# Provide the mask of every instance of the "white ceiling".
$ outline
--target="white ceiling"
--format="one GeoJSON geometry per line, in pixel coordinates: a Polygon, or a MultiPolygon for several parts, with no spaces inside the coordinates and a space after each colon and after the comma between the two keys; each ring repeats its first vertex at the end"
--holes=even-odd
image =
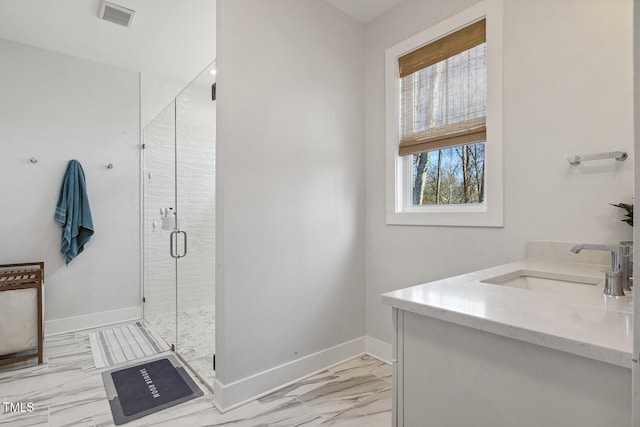
{"type": "Polygon", "coordinates": [[[404,0],[327,0],[327,1],[359,21],[366,24],[404,0]]]}
{"type": "Polygon", "coordinates": [[[0,37],[9,40],[121,68],[177,79],[196,75],[215,58],[215,25],[216,19],[215,0],[111,0],[111,2],[136,11],[131,27],[127,28],[101,20],[97,17],[100,0],[0,0],[0,37]]]}
{"type": "MultiPolygon", "coordinates": [[[[131,27],[127,28],[98,19],[100,0],[0,0],[0,38],[121,68],[179,80],[196,75],[215,58],[215,42],[216,2],[212,0],[109,0],[114,3],[136,11],[131,27]]],[[[403,0],[326,0],[361,22],[367,23],[403,0]]]]}

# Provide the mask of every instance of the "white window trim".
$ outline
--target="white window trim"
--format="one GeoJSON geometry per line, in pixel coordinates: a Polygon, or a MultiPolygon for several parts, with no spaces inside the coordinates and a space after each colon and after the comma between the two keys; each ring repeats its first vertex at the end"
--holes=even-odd
{"type": "Polygon", "coordinates": [[[400,225],[464,226],[479,227],[503,227],[503,176],[502,153],[502,94],[503,90],[502,39],[503,30],[502,7],[502,0],[485,0],[445,20],[386,50],[385,58],[386,122],[386,190],[387,224],[400,225]],[[407,207],[404,201],[406,189],[406,177],[405,170],[408,156],[398,156],[399,132],[399,81],[398,58],[405,54],[483,18],[487,18],[486,36],[487,46],[487,139],[485,146],[485,199],[486,203],[469,205],[450,205],[407,207]]]}

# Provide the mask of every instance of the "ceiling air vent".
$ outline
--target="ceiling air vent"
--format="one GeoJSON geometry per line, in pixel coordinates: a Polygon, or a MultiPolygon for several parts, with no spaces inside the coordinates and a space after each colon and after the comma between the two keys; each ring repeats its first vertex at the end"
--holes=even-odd
{"type": "Polygon", "coordinates": [[[115,4],[106,1],[102,1],[100,6],[100,10],[98,15],[101,19],[129,28],[130,26],[136,11],[131,10],[115,4]]]}

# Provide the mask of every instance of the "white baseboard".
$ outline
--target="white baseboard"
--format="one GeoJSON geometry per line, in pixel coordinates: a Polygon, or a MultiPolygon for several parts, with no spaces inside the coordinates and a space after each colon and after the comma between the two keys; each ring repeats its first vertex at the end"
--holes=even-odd
{"type": "Polygon", "coordinates": [[[44,330],[45,336],[49,336],[63,333],[72,332],[80,330],[104,326],[111,324],[125,322],[140,319],[142,314],[142,306],[135,306],[114,310],[101,312],[78,316],[66,318],[49,320],[44,322],[44,330]]]}
{"type": "Polygon", "coordinates": [[[383,361],[389,364],[392,364],[392,345],[385,342],[369,336],[366,336],[366,353],[383,361]]]}
{"type": "Polygon", "coordinates": [[[297,382],[302,379],[323,371],[329,367],[363,354],[365,350],[366,337],[360,337],[355,339],[270,369],[229,384],[221,384],[217,378],[214,382],[214,402],[217,408],[222,412],[228,411],[255,399],[297,382]]]}
{"type": "Polygon", "coordinates": [[[369,336],[364,336],[262,372],[229,384],[223,384],[216,378],[214,382],[214,404],[220,412],[225,412],[236,408],[249,402],[321,372],[332,366],[366,353],[387,363],[391,363],[392,357],[392,345],[385,342],[369,336]]]}

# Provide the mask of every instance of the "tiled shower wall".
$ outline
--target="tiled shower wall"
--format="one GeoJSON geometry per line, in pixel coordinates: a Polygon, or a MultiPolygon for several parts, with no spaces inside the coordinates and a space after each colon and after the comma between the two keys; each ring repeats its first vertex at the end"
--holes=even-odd
{"type": "Polygon", "coordinates": [[[215,105],[211,98],[211,74],[206,70],[176,98],[176,107],[178,195],[178,215],[181,228],[188,233],[188,255],[178,261],[178,312],[191,311],[205,307],[213,310],[214,300],[215,260],[215,105]]]}
{"type": "MultiPolygon", "coordinates": [[[[215,227],[215,104],[211,99],[210,75],[206,71],[188,87],[155,119],[145,128],[144,195],[144,256],[145,318],[167,316],[175,319],[176,299],[179,312],[195,312],[202,308],[214,309],[215,227]],[[178,214],[180,228],[188,234],[188,254],[176,263],[169,253],[169,238],[171,230],[163,230],[160,209],[173,208],[178,214]],[[176,267],[178,271],[178,286],[176,290],[176,267]],[[177,187],[175,179],[176,169],[178,174],[177,187]],[[175,202],[176,187],[178,196],[175,202]]],[[[168,336],[167,341],[174,342],[175,336],[168,336]]]]}
{"type": "MultiPolygon", "coordinates": [[[[143,252],[144,294],[146,301],[144,305],[144,313],[145,317],[175,314],[176,294],[175,276],[176,268],[175,260],[169,254],[169,230],[162,230],[160,208],[175,207],[175,103],[171,102],[144,130],[144,141],[143,186],[144,207],[143,216],[143,252]]],[[[175,335],[171,337],[163,336],[170,343],[175,341],[175,335]]]]}

